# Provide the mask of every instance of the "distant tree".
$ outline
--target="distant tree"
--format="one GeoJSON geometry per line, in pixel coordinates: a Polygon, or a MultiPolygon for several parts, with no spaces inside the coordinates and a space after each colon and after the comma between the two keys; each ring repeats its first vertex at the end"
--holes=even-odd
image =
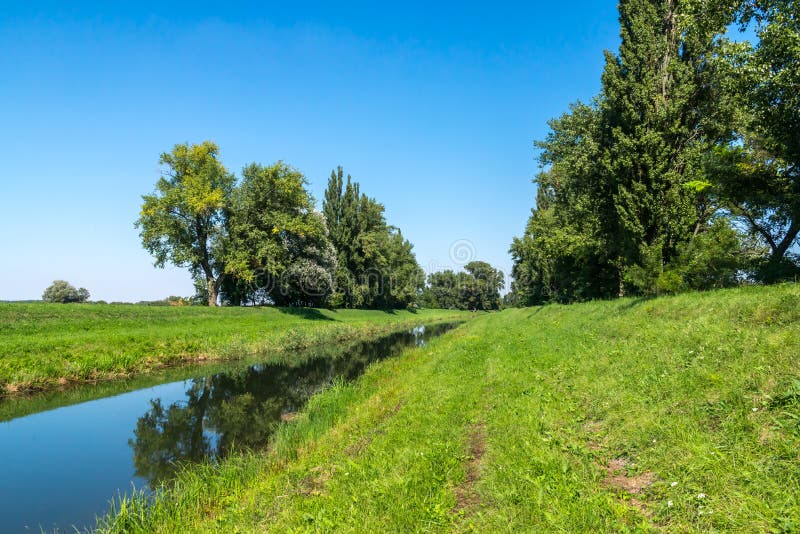
{"type": "Polygon", "coordinates": [[[451,270],[446,270],[429,274],[427,281],[427,286],[423,292],[422,299],[423,305],[431,308],[477,310],[498,310],[501,306],[500,290],[504,287],[504,275],[489,264],[481,261],[474,261],[465,265],[463,272],[456,273],[451,270]]]}
{"type": "Polygon", "coordinates": [[[228,241],[227,218],[235,183],[235,177],[225,169],[218,157],[219,147],[209,140],[198,145],[177,144],[171,152],[162,154],[158,163],[164,166],[164,176],[157,182],[155,194],[142,196],[144,201],[139,218],[134,225],[139,228],[143,246],[156,258],[155,265],[162,268],[168,262],[180,267],[188,267],[196,281],[202,281],[208,305],[215,306],[225,270],[225,264],[228,241]]]}
{"type": "Polygon", "coordinates": [[[457,274],[451,270],[444,270],[444,271],[429,273],[427,280],[427,286],[424,291],[422,300],[424,306],[432,308],[449,309],[458,309],[462,307],[461,303],[459,287],[459,282],[457,274]]]}
{"type": "Polygon", "coordinates": [[[486,262],[480,261],[472,261],[464,266],[465,273],[461,273],[463,278],[461,293],[466,309],[477,310],[499,310],[501,303],[500,292],[504,286],[504,276],[502,272],[494,268],[486,262]]]}
{"type": "Polygon", "coordinates": [[[56,280],[43,292],[42,299],[47,302],[60,303],[80,303],[88,301],[90,297],[89,291],[84,288],[76,288],[64,280],[56,280]]]}

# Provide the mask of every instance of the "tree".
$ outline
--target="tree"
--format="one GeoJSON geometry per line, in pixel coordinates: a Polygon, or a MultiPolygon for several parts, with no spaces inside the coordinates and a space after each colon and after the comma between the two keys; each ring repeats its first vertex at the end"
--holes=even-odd
{"type": "Polygon", "coordinates": [[[406,308],[416,301],[421,293],[425,277],[424,272],[419,266],[413,253],[413,246],[408,240],[404,238],[401,231],[394,227],[389,227],[383,246],[385,253],[386,264],[385,269],[388,276],[381,277],[380,282],[379,296],[376,302],[378,307],[385,308],[406,308]]]}
{"type": "Polygon", "coordinates": [[[44,292],[42,296],[43,301],[55,303],[80,303],[88,301],[90,297],[89,291],[84,288],[76,288],[64,280],[55,280],[44,292]]]}
{"type": "Polygon", "coordinates": [[[503,273],[495,269],[488,263],[481,261],[474,261],[466,264],[463,272],[456,273],[451,270],[446,270],[429,274],[427,286],[422,294],[422,301],[424,305],[432,308],[474,310],[498,310],[501,305],[500,291],[504,286],[504,278],[503,273]]]}
{"type": "Polygon", "coordinates": [[[600,171],[598,162],[601,154],[601,113],[596,104],[590,105],[578,103],[571,106],[569,112],[549,122],[551,130],[545,140],[536,143],[541,165],[547,168],[536,177],[537,191],[536,202],[523,237],[512,242],[511,253],[515,260],[512,289],[521,301],[528,304],[538,304],[548,301],[568,302],[596,298],[606,298],[618,292],[618,273],[612,241],[615,236],[608,232],[602,218],[614,215],[604,193],[598,191],[600,171]]]}
{"type": "Polygon", "coordinates": [[[331,173],[323,204],[323,210],[331,241],[337,252],[336,291],[332,299],[334,305],[355,308],[383,308],[406,307],[415,301],[424,284],[424,275],[416,261],[411,243],[403,237],[399,229],[388,225],[384,215],[384,206],[361,192],[359,184],[348,175],[345,182],[343,168],[339,167],[331,173]]]}
{"type": "MultiPolygon", "coordinates": [[[[289,261],[288,266],[271,293],[271,298],[275,304],[287,306],[308,306],[319,307],[328,305],[330,297],[334,290],[335,284],[334,279],[337,262],[336,252],[333,246],[327,238],[327,232],[316,236],[294,236],[286,241],[289,261]]],[[[313,215],[318,221],[324,231],[324,219],[320,213],[315,212],[313,215]]]]}
{"type": "Polygon", "coordinates": [[[332,289],[336,258],[328,237],[324,217],[314,210],[314,200],[306,189],[306,178],[297,170],[280,161],[268,167],[253,163],[243,169],[241,183],[234,193],[231,212],[229,216],[229,241],[226,270],[229,281],[223,284],[225,296],[233,303],[261,289],[273,303],[281,305],[324,305],[332,289]]]}
{"type": "Polygon", "coordinates": [[[687,242],[708,220],[711,214],[699,211],[695,190],[683,186],[687,182],[704,178],[702,156],[713,146],[707,132],[715,129],[716,106],[714,74],[710,61],[717,50],[717,38],[732,20],[733,7],[717,1],[709,10],[705,4],[672,0],[622,0],[619,5],[622,40],[618,57],[608,53],[602,80],[602,145],[600,187],[595,196],[599,203],[604,197],[601,220],[608,235],[617,237],[609,240],[623,276],[626,269],[641,263],[651,249],[659,249],[662,264],[667,264],[676,256],[681,245],[687,242]]]}
{"type": "Polygon", "coordinates": [[[216,144],[206,141],[198,145],[177,144],[170,153],[163,152],[158,162],[164,167],[163,176],[158,180],[154,194],[144,196],[140,216],[135,225],[140,231],[143,246],[155,257],[156,267],[163,267],[168,262],[180,267],[188,267],[196,280],[202,280],[209,306],[215,306],[225,270],[228,241],[227,221],[235,182],[234,176],[228,172],[219,159],[219,150],[216,144]]]}
{"type": "Polygon", "coordinates": [[[489,263],[481,261],[472,261],[464,266],[465,273],[459,273],[462,277],[462,299],[466,309],[477,310],[498,310],[501,304],[500,292],[504,286],[504,276],[502,272],[493,268],[489,263]]]}
{"type": "Polygon", "coordinates": [[[710,185],[726,207],[769,247],[769,257],[760,274],[769,283],[797,274],[797,265],[786,257],[800,234],[800,89],[800,3],[787,0],[749,0],[744,3],[739,22],[744,26],[754,22],[758,39],[756,47],[748,43],[725,43],[720,64],[726,76],[726,86],[739,110],[731,127],[729,142],[718,147],[711,159],[712,176],[710,185]]]}
{"type": "Polygon", "coordinates": [[[459,282],[456,273],[451,270],[445,270],[440,272],[429,273],[427,280],[427,286],[424,291],[422,299],[423,305],[430,308],[449,309],[461,309],[461,302],[459,296],[459,282]]]}
{"type": "Polygon", "coordinates": [[[709,193],[689,185],[707,182],[705,158],[730,115],[731,105],[720,105],[722,90],[713,59],[718,50],[718,37],[732,20],[738,0],[719,0],[712,3],[675,0],[623,0],[619,3],[621,43],[618,55],[607,52],[601,94],[591,105],[575,104],[568,113],[550,123],[551,131],[544,141],[536,143],[543,171],[537,178],[537,203],[522,238],[513,240],[511,251],[515,261],[513,290],[517,301],[533,304],[552,300],[566,302],[623,295],[643,289],[635,280],[657,278],[695,236],[707,230],[718,206],[709,200],[709,193]],[[642,278],[642,269],[651,271],[642,278]]]}

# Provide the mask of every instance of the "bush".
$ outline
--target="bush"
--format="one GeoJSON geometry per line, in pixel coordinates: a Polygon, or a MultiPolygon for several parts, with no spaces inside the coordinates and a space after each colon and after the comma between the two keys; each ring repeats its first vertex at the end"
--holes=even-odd
{"type": "Polygon", "coordinates": [[[86,302],[90,296],[89,291],[84,288],[76,288],[64,280],[56,280],[43,292],[42,299],[47,302],[60,303],[79,303],[86,302]]]}
{"type": "Polygon", "coordinates": [[[705,290],[733,287],[739,284],[748,266],[748,258],[755,254],[753,247],[742,234],[732,227],[727,219],[721,217],[714,220],[705,231],[697,235],[693,240],[681,247],[679,255],[674,262],[673,268],[678,271],[688,287],[692,289],[705,290]]]}
{"type": "Polygon", "coordinates": [[[745,235],[732,226],[726,217],[716,217],[704,230],[693,237],[691,241],[678,247],[678,254],[669,262],[665,264],[662,258],[662,248],[660,243],[643,248],[641,264],[628,267],[625,271],[625,282],[644,295],[676,294],[688,290],[710,290],[736,286],[751,277],[753,259],[764,255],[765,251],[745,235]]]}

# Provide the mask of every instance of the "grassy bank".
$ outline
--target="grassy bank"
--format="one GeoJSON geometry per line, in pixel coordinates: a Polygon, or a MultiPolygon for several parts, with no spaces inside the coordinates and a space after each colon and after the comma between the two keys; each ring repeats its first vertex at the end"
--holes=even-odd
{"type": "Polygon", "coordinates": [[[231,359],[268,351],[289,351],[328,341],[335,342],[365,338],[415,324],[426,323],[468,316],[463,312],[429,310],[385,312],[381,311],[251,308],[160,307],[90,304],[0,304],[0,395],[49,388],[70,383],[132,376],[184,362],[231,359]]]}
{"type": "Polygon", "coordinates": [[[103,527],[109,531],[469,531],[692,531],[791,532],[800,528],[800,287],[746,288],[649,300],[633,300],[514,310],[479,317],[427,345],[373,366],[356,383],[338,386],[313,398],[302,415],[279,429],[270,452],[235,456],[217,466],[202,466],[184,472],[169,491],[147,508],[143,499],[124,500],[103,527]]]}

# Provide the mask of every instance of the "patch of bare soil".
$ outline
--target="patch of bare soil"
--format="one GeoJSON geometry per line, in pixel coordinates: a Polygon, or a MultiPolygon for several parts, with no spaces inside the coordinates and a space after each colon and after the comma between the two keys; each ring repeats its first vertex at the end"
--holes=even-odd
{"type": "MultiPolygon", "coordinates": [[[[651,485],[655,482],[656,478],[655,473],[649,472],[644,472],[634,476],[628,476],[627,471],[631,464],[627,459],[623,458],[612,459],[608,465],[603,467],[606,473],[603,482],[604,486],[626,493],[630,496],[640,495],[651,485]]],[[[636,497],[632,497],[625,502],[637,509],[646,517],[651,517],[651,513],[646,503],[636,497]]]]}
{"type": "Polygon", "coordinates": [[[455,512],[473,508],[480,504],[480,499],[474,489],[474,486],[480,476],[480,463],[486,451],[486,431],[485,424],[481,424],[474,426],[468,437],[469,456],[465,467],[466,475],[464,482],[456,488],[456,503],[455,512]]]}
{"type": "Polygon", "coordinates": [[[298,492],[302,495],[307,497],[312,496],[317,496],[322,494],[328,481],[332,478],[335,468],[322,466],[318,466],[311,469],[309,475],[302,479],[300,483],[298,492]]]}
{"type": "Polygon", "coordinates": [[[612,459],[605,468],[606,476],[603,483],[608,487],[636,495],[640,494],[655,481],[656,475],[651,472],[644,472],[634,476],[627,476],[627,469],[630,465],[629,461],[623,458],[612,459]]]}

